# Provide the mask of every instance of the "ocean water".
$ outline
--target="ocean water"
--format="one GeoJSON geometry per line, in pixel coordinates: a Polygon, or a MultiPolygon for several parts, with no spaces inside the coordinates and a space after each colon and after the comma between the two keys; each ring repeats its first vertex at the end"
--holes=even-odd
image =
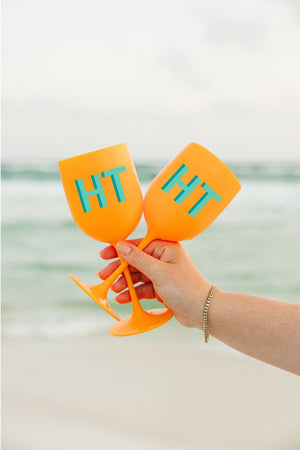
{"type": "MultiPolygon", "coordinates": [[[[74,223],[67,206],[56,163],[35,162],[31,163],[4,163],[2,167],[2,333],[8,338],[60,338],[72,336],[105,336],[114,321],[75,285],[68,276],[69,271],[76,274],[79,278],[91,284],[98,283],[96,272],[106,264],[97,254],[105,245],[86,236],[74,223]]],[[[228,164],[243,185],[241,191],[229,206],[206,231],[192,241],[182,243],[200,270],[210,281],[227,290],[251,293],[289,302],[300,302],[300,164],[228,164]]],[[[139,178],[143,192],[165,163],[136,164],[139,178]]],[[[174,320],[165,326],[151,332],[162,338],[184,338],[197,335],[185,333],[182,327],[174,320]]],[[[114,295],[111,291],[109,297],[117,313],[124,317],[131,313],[131,305],[118,305],[113,299],[114,295]]],[[[146,225],[142,219],[132,237],[145,236],[146,225]]],[[[157,306],[157,302],[144,300],[143,305],[148,308],[157,306]]]]}

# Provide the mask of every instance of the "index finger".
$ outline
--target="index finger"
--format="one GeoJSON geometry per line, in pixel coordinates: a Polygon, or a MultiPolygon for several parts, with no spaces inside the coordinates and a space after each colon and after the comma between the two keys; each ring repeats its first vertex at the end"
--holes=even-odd
{"type": "MultiPolygon", "coordinates": [[[[113,245],[109,245],[109,246],[100,251],[99,254],[102,258],[106,260],[108,259],[117,258],[118,256],[116,250],[113,245]]],[[[132,239],[127,241],[137,246],[141,241],[143,239],[141,238],[137,239],[132,239]]]]}

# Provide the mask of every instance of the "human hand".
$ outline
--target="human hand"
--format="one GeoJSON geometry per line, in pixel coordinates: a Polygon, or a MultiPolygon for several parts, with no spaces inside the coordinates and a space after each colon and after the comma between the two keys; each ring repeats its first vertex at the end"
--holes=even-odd
{"type": "MultiPolygon", "coordinates": [[[[117,243],[118,252],[130,265],[131,276],[134,284],[142,283],[135,287],[138,299],[149,299],[156,298],[163,302],[165,306],[172,310],[176,319],[184,326],[203,329],[202,320],[204,304],[212,285],[204,278],[183,248],[179,243],[159,240],[152,241],[143,251],[136,247],[142,239],[140,239],[117,243]]],[[[130,297],[125,277],[121,275],[111,288],[119,295],[114,299],[120,303],[130,303],[130,297]]],[[[98,272],[98,276],[102,279],[106,279],[120,264],[119,260],[111,263],[105,268],[98,272]]],[[[113,246],[109,246],[100,251],[100,256],[107,260],[118,257],[116,250],[113,246]]]]}

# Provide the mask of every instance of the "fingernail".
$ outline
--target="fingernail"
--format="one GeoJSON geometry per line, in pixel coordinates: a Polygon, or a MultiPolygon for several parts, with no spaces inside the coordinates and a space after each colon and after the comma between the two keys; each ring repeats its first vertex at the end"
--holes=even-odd
{"type": "Polygon", "coordinates": [[[125,256],[129,254],[131,250],[130,245],[124,242],[119,242],[116,244],[117,250],[118,250],[120,254],[125,256]]]}

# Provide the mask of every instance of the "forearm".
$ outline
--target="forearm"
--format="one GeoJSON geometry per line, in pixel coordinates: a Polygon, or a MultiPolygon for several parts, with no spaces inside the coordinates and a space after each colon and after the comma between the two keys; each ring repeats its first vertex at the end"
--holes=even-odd
{"type": "Polygon", "coordinates": [[[228,292],[217,289],[208,311],[208,332],[214,337],[241,352],[265,362],[300,375],[300,305],[286,303],[246,294],[228,292]]]}

